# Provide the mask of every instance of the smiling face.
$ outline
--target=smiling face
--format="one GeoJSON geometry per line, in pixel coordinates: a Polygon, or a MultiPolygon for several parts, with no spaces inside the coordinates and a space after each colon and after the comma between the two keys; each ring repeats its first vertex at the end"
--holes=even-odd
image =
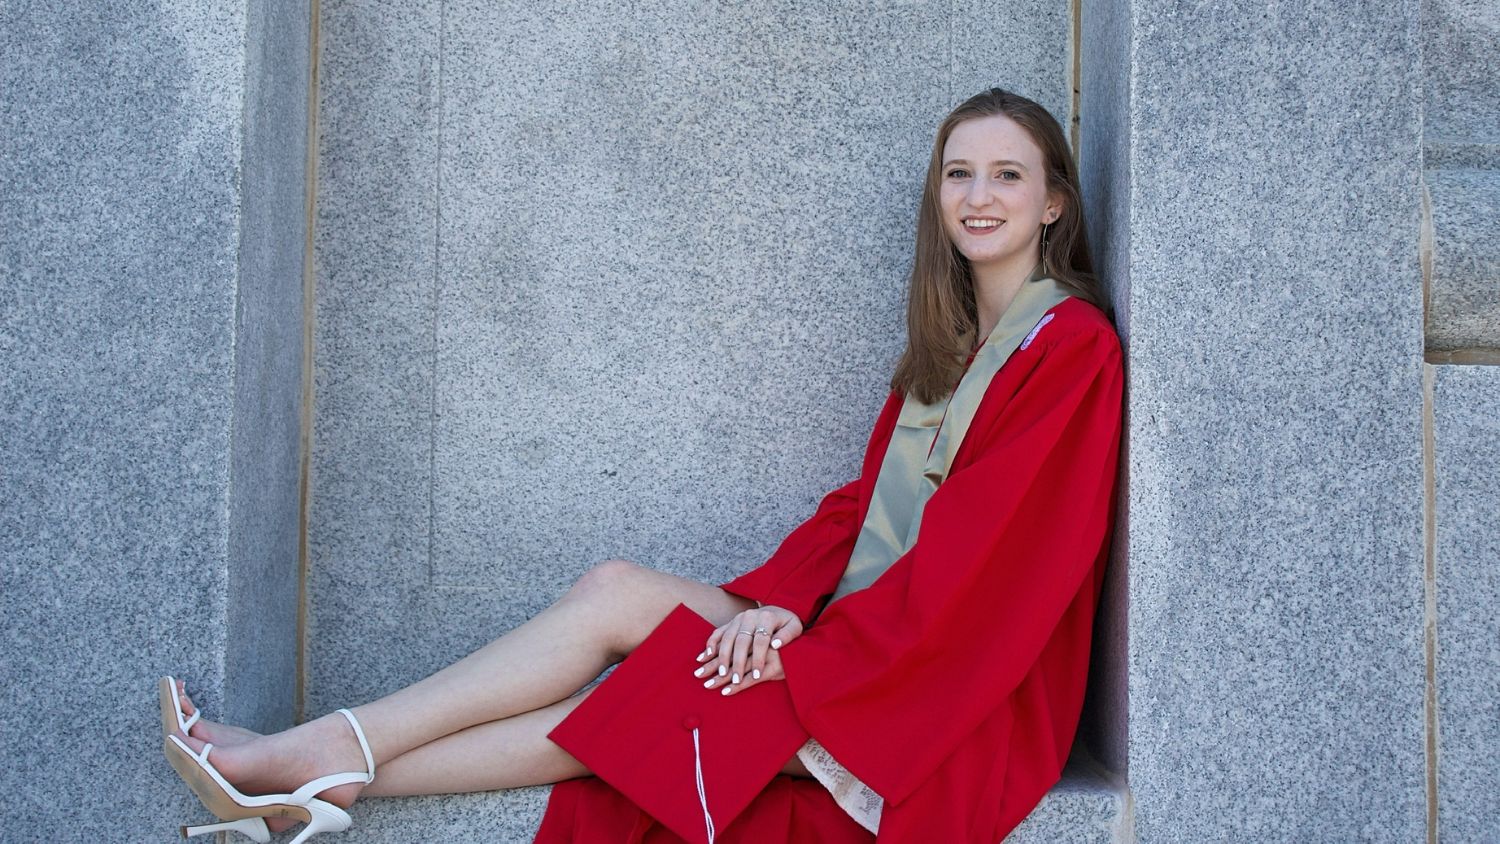
{"type": "Polygon", "coordinates": [[[993,115],[963,121],[955,126],[944,144],[939,199],[944,230],[959,252],[968,259],[977,277],[1025,275],[1040,259],[1040,238],[1043,224],[1058,219],[1061,203],[1048,193],[1044,155],[1025,129],[1006,115],[993,115]]]}

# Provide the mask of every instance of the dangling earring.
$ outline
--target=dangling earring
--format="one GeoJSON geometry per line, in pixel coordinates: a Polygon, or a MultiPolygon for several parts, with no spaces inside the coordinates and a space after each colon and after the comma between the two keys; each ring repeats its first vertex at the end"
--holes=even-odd
{"type": "Polygon", "coordinates": [[[1041,255],[1043,272],[1047,273],[1047,234],[1050,223],[1045,223],[1041,243],[1041,255]]]}

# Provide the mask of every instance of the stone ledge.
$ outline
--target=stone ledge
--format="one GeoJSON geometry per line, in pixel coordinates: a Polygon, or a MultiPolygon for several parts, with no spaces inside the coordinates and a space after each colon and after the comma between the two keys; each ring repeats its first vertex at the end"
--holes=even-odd
{"type": "Polygon", "coordinates": [[[1447,170],[1470,169],[1493,170],[1500,169],[1500,143],[1486,141],[1434,139],[1426,136],[1423,147],[1423,167],[1428,170],[1447,170]]]}
{"type": "MultiPolygon", "coordinates": [[[[395,799],[372,798],[356,805],[352,811],[355,821],[350,831],[361,844],[406,844],[413,841],[481,841],[528,844],[534,837],[550,793],[550,785],[501,791],[395,799]]],[[[1070,766],[1064,777],[1026,821],[1004,842],[1010,844],[1110,844],[1120,839],[1116,831],[1124,826],[1125,792],[1102,775],[1079,766],[1070,766]]],[[[292,833],[276,837],[276,841],[290,841],[292,833]]]]}
{"type": "Polygon", "coordinates": [[[1500,345],[1500,245],[1492,235],[1496,218],[1500,218],[1500,171],[1472,170],[1427,171],[1425,177],[1431,199],[1432,261],[1427,329],[1427,350],[1440,351],[1500,345]]]}

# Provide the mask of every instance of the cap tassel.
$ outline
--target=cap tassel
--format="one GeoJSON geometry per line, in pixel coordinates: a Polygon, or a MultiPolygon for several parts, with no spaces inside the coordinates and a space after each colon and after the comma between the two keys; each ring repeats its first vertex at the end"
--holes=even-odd
{"type": "Polygon", "coordinates": [[[695,758],[695,767],[697,790],[704,813],[708,844],[712,844],[715,840],[715,830],[712,818],[707,806],[701,762],[699,739],[699,728],[695,727],[692,732],[694,744],[695,758]]]}

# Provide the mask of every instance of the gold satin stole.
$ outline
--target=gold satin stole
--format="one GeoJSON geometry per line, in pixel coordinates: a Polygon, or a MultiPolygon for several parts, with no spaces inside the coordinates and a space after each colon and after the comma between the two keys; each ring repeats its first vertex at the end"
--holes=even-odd
{"type": "Polygon", "coordinates": [[[993,376],[1038,325],[1047,311],[1069,297],[1053,278],[1043,277],[1040,264],[1024,282],[951,394],[931,404],[919,402],[911,393],[906,396],[883,461],[868,510],[846,569],[830,602],[870,585],[916,543],[924,505],[948,474],[955,455],[993,376]]]}

